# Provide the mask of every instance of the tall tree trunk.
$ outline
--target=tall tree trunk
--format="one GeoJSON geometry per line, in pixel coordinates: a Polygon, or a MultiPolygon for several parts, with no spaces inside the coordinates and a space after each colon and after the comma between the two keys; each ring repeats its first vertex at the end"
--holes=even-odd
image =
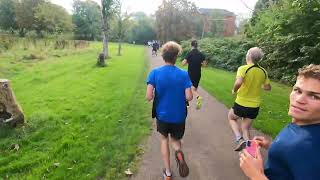
{"type": "Polygon", "coordinates": [[[121,38],[120,40],[119,38],[118,45],[118,56],[122,56],[121,55],[122,41],[121,38]]]}
{"type": "Polygon", "coordinates": [[[104,12],[104,5],[103,0],[101,0],[101,27],[102,31],[103,47],[103,53],[106,59],[107,58],[109,57],[108,46],[108,20],[106,14],[106,12],[104,12]]]}
{"type": "Polygon", "coordinates": [[[13,127],[15,127],[19,124],[25,123],[24,122],[24,115],[22,110],[16,99],[11,87],[10,82],[6,79],[0,79],[0,124],[6,123],[13,127]]]}

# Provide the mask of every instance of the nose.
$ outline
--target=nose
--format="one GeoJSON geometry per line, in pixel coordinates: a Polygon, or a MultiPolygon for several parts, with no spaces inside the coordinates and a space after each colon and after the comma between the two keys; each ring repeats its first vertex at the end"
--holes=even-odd
{"type": "Polygon", "coordinates": [[[296,97],[296,102],[301,104],[305,104],[306,102],[306,100],[307,96],[302,93],[300,95],[299,93],[296,97]]]}

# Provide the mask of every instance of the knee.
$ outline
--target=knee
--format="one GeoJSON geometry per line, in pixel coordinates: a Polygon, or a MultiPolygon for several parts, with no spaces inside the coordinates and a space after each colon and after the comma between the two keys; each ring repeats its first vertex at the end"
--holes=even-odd
{"type": "Polygon", "coordinates": [[[242,129],[247,130],[251,127],[251,124],[249,123],[242,123],[241,126],[242,129]]]}

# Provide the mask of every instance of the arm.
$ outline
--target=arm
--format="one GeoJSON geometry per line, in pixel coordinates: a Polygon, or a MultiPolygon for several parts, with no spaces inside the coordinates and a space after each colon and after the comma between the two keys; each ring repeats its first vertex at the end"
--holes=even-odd
{"type": "Polygon", "coordinates": [[[240,156],[240,167],[247,177],[248,177],[252,180],[268,180],[263,171],[263,159],[260,150],[260,149],[258,146],[257,153],[257,158],[252,157],[246,150],[247,149],[244,149],[240,156]]]}
{"type": "Polygon", "coordinates": [[[153,85],[149,84],[147,86],[146,94],[146,98],[149,102],[150,101],[153,99],[154,95],[153,93],[154,89],[153,85]]]}
{"type": "Polygon", "coordinates": [[[191,101],[193,99],[193,95],[191,89],[192,88],[187,88],[186,90],[185,88],[185,93],[186,99],[187,101],[191,101]]]}
{"type": "Polygon", "coordinates": [[[241,86],[243,82],[244,78],[242,77],[237,77],[232,90],[232,94],[235,94],[241,86]]]}
{"type": "Polygon", "coordinates": [[[208,67],[208,61],[206,60],[205,59],[202,63],[202,67],[208,67]]]}

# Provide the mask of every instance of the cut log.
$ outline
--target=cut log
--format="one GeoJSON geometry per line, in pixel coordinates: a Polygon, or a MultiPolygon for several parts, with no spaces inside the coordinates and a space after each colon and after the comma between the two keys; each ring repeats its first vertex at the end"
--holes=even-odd
{"type": "Polygon", "coordinates": [[[0,79],[0,123],[3,124],[8,124],[12,127],[16,127],[19,124],[23,124],[24,122],[24,115],[20,105],[18,103],[12,90],[9,80],[5,79],[0,79]]]}

